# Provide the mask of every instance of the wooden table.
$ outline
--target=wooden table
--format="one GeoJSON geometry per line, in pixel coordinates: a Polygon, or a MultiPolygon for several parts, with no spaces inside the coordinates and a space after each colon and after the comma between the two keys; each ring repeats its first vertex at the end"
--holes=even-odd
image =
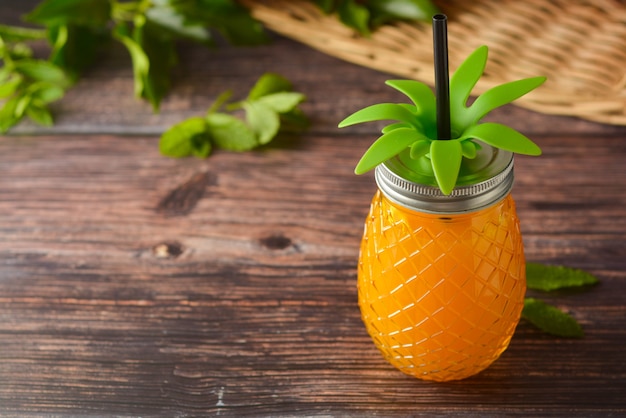
{"type": "MultiPolygon", "coordinates": [[[[363,329],[356,300],[356,263],[362,223],[376,185],[371,175],[357,177],[351,172],[358,158],[375,138],[380,125],[371,124],[338,131],[337,122],[355,110],[375,102],[403,100],[382,82],[391,76],[337,60],[278,36],[271,45],[251,48],[222,47],[214,51],[196,47],[184,47],[172,90],[158,114],[132,97],[132,76],[128,55],[119,47],[109,51],[53,109],[58,123],[50,129],[24,124],[0,139],[0,413],[4,416],[148,416],[171,417],[204,416],[617,416],[626,415],[626,243],[626,128],[597,124],[574,118],[537,114],[511,105],[494,113],[489,119],[509,124],[535,139],[544,149],[543,157],[517,157],[514,196],[518,203],[528,260],[581,268],[597,275],[602,284],[582,292],[531,293],[572,313],[586,329],[583,340],[549,337],[522,320],[507,352],[488,370],[464,381],[443,384],[427,383],[404,375],[386,364],[363,329]],[[303,107],[313,121],[310,131],[298,137],[285,137],[266,149],[245,153],[217,152],[208,159],[169,159],[158,154],[158,136],[166,127],[188,116],[201,115],[221,91],[231,88],[241,97],[264,71],[280,72],[309,97],[303,107]]],[[[1,6],[6,16],[17,11],[1,6]]]]}

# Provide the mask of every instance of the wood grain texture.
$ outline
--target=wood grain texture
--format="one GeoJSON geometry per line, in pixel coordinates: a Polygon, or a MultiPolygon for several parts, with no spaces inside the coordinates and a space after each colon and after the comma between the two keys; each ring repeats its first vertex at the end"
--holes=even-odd
{"type": "Polygon", "coordinates": [[[0,415],[26,417],[59,416],[189,417],[194,416],[625,416],[626,360],[622,346],[626,340],[626,193],[626,129],[562,117],[540,115],[510,106],[491,117],[531,134],[544,150],[542,158],[516,158],[516,198],[529,260],[582,268],[598,276],[602,283],[583,292],[531,293],[572,313],[584,326],[587,336],[579,340],[552,338],[521,322],[507,352],[487,371],[461,382],[434,384],[407,377],[389,366],[375,349],[361,322],[356,301],[356,262],[363,219],[376,186],[371,175],[353,176],[352,167],[377,133],[375,123],[338,131],[335,124],[348,113],[373,102],[401,99],[382,84],[388,76],[338,61],[279,37],[273,44],[259,48],[186,49],[174,89],[159,116],[132,98],[132,74],[120,50],[89,73],[55,108],[58,124],[50,130],[27,125],[0,139],[0,415]],[[231,87],[242,93],[266,69],[284,74],[310,97],[305,109],[313,121],[312,129],[300,137],[282,137],[276,145],[245,154],[218,152],[208,159],[171,160],[158,155],[158,132],[184,116],[201,114],[220,91],[231,87]]]}

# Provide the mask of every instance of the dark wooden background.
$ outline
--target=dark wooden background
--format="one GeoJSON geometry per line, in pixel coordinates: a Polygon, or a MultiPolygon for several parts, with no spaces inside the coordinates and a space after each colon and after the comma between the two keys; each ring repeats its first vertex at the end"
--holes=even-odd
{"type": "MultiPolygon", "coordinates": [[[[560,339],[543,334],[522,320],[507,352],[487,371],[463,381],[441,384],[424,382],[405,376],[386,364],[363,329],[356,300],[356,263],[362,223],[375,187],[372,175],[357,177],[352,172],[355,162],[375,138],[379,124],[337,130],[336,123],[348,114],[371,103],[404,99],[382,83],[391,76],[337,60],[277,35],[269,46],[249,48],[220,47],[215,51],[193,46],[183,47],[172,90],[158,115],[133,97],[131,60],[119,46],[108,51],[54,109],[57,125],[48,129],[25,123],[0,139],[0,415],[21,417],[74,416],[190,417],[195,416],[626,416],[626,390],[626,244],[626,127],[603,125],[568,117],[543,115],[508,105],[488,118],[508,124],[531,136],[545,150],[542,158],[517,157],[515,190],[528,260],[586,269],[602,280],[600,285],[579,292],[531,293],[570,312],[586,328],[584,339],[560,339]],[[229,88],[241,97],[264,71],[279,72],[309,97],[303,107],[314,123],[302,136],[285,136],[268,148],[248,153],[217,152],[208,159],[169,159],[158,154],[158,136],[166,127],[186,117],[202,114],[220,92],[229,88]]],[[[0,22],[13,23],[28,4],[14,0],[0,4],[0,22]]]]}

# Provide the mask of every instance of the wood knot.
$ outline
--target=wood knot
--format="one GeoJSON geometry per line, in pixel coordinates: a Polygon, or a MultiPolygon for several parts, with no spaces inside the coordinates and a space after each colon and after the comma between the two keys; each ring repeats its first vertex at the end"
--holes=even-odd
{"type": "Polygon", "coordinates": [[[292,240],[280,234],[274,234],[260,239],[261,245],[271,250],[281,250],[287,248],[292,245],[292,240]]]}
{"type": "Polygon", "coordinates": [[[165,242],[156,245],[151,249],[156,258],[162,258],[160,259],[171,258],[176,258],[182,254],[184,250],[183,246],[178,242],[165,242]]]}
{"type": "Polygon", "coordinates": [[[209,186],[213,186],[217,184],[217,177],[209,172],[201,172],[196,174],[189,179],[172,190],[159,202],[156,211],[167,216],[184,216],[191,212],[198,202],[203,198],[205,191],[209,186]]]}

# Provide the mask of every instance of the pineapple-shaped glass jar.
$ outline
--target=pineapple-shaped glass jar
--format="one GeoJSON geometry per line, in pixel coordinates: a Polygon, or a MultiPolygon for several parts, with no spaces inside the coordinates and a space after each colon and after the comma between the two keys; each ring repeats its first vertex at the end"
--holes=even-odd
{"type": "Polygon", "coordinates": [[[525,264],[519,224],[510,190],[513,182],[513,162],[512,153],[484,146],[479,156],[470,162],[482,164],[459,177],[460,185],[446,196],[432,183],[433,177],[403,165],[401,158],[395,158],[376,167],[376,179],[379,189],[375,195],[365,225],[358,267],[358,297],[363,320],[370,335],[387,360],[403,372],[423,379],[443,381],[468,377],[486,368],[506,349],[520,317],[525,291],[525,264]]]}
{"type": "Polygon", "coordinates": [[[495,123],[478,123],[488,112],[525,94],[545,81],[543,77],[520,80],[494,87],[476,99],[470,107],[465,104],[487,62],[487,47],[480,47],[457,69],[450,82],[450,112],[452,139],[437,139],[434,95],[427,85],[411,80],[393,80],[386,83],[408,96],[414,104],[376,104],[363,109],[346,118],[339,126],[390,118],[394,123],[385,127],[380,138],[364,154],[355,171],[359,174],[374,169],[378,190],[373,199],[365,225],[358,266],[358,297],[363,321],[375,344],[390,363],[405,373],[427,380],[444,381],[462,379],[484,370],[507,348],[521,315],[526,287],[524,254],[519,222],[511,192],[513,181],[513,152],[539,156],[541,150],[524,135],[506,126],[495,123]]]}

